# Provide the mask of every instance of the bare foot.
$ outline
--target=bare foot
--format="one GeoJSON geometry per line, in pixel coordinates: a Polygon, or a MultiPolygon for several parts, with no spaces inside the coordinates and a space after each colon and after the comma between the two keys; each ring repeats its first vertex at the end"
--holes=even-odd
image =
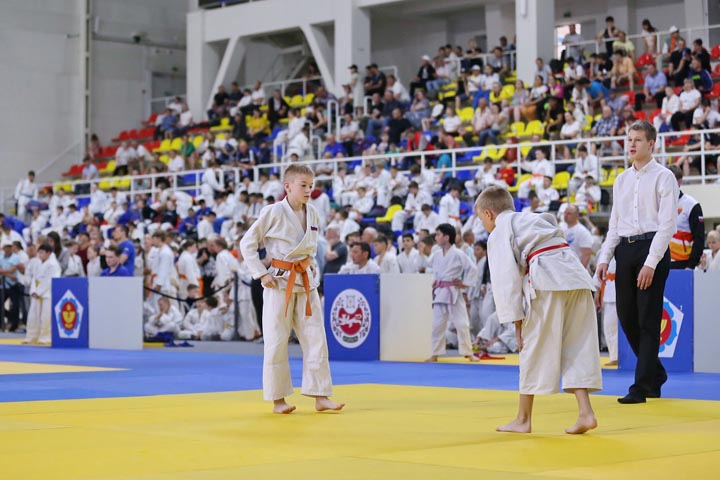
{"type": "Polygon", "coordinates": [[[318,412],[320,412],[328,410],[339,411],[343,409],[346,403],[338,403],[334,402],[327,397],[316,397],[316,403],[315,407],[318,412]]]}
{"type": "Polygon", "coordinates": [[[293,412],[296,408],[294,405],[290,405],[286,403],[284,399],[274,401],[273,413],[278,414],[289,414],[293,412]]]}
{"type": "Polygon", "coordinates": [[[471,362],[479,362],[479,358],[475,355],[466,355],[465,358],[469,360],[471,362]]]}
{"type": "Polygon", "coordinates": [[[531,423],[529,419],[523,420],[517,418],[507,424],[496,428],[496,431],[500,432],[523,433],[531,433],[531,423]]]}
{"type": "Polygon", "coordinates": [[[576,424],[569,428],[565,430],[566,433],[571,434],[582,434],[597,427],[597,421],[594,415],[587,415],[578,417],[576,424]]]}
{"type": "Polygon", "coordinates": [[[425,360],[425,362],[437,362],[438,360],[438,356],[436,355],[432,355],[432,356],[425,360]]]}
{"type": "Polygon", "coordinates": [[[613,360],[606,363],[605,366],[616,366],[618,365],[618,361],[617,360],[613,360]]]}

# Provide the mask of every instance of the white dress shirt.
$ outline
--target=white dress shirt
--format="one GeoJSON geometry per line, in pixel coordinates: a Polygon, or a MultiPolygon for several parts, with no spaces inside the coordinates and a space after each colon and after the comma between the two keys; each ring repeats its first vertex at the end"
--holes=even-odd
{"type": "Polygon", "coordinates": [[[607,236],[600,253],[598,264],[607,264],[614,255],[615,248],[620,242],[622,238],[652,232],[657,232],[652,241],[647,259],[643,264],[654,269],[666,253],[671,238],[676,231],[677,209],[679,190],[675,177],[669,170],[658,163],[654,158],[639,171],[633,165],[617,177],[613,189],[613,203],[607,236]]]}

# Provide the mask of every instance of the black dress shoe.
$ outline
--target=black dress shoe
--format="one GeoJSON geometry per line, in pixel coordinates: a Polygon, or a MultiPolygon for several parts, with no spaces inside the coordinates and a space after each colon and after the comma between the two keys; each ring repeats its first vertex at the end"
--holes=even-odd
{"type": "Polygon", "coordinates": [[[633,404],[646,403],[646,397],[636,394],[629,393],[624,397],[616,399],[620,404],[633,404]]]}

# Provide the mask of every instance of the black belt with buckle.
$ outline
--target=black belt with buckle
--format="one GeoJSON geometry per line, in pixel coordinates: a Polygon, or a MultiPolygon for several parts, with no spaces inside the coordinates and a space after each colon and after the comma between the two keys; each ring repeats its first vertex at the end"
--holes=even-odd
{"type": "Polygon", "coordinates": [[[656,232],[648,232],[638,235],[631,236],[625,237],[621,237],[621,241],[631,244],[639,241],[648,240],[652,240],[656,234],[656,232]]]}

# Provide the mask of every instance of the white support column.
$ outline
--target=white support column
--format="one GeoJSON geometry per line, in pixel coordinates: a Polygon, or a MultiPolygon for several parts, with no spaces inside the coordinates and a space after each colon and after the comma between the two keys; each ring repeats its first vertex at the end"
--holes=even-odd
{"type": "MultiPolygon", "coordinates": [[[[371,62],[370,53],[371,49],[370,18],[369,10],[357,7],[355,1],[334,1],[335,16],[334,43],[335,47],[334,58],[334,77],[336,86],[339,90],[341,85],[349,82],[350,78],[348,66],[356,64],[362,69],[371,62]]],[[[332,92],[337,94],[342,92],[332,92]]]]}
{"type": "MultiPolygon", "coordinates": [[[[684,0],[685,20],[685,27],[688,28],[706,26],[710,24],[709,19],[709,15],[708,0],[684,0]]],[[[701,38],[705,47],[709,50],[711,47],[709,40],[709,33],[706,28],[693,30],[684,36],[689,46],[696,38],[701,38]]]]}
{"type": "Polygon", "coordinates": [[[516,22],[517,44],[517,68],[518,78],[529,84],[533,83],[533,74],[536,69],[535,58],[542,57],[546,63],[554,56],[554,31],[555,23],[554,2],[545,0],[517,0],[516,5],[516,22]]]}
{"type": "Polygon", "coordinates": [[[212,92],[212,88],[221,60],[221,53],[215,44],[205,42],[204,37],[205,10],[187,14],[187,48],[186,52],[187,58],[187,102],[190,110],[193,114],[193,118],[200,119],[206,118],[205,105],[212,92]]]}
{"type": "Polygon", "coordinates": [[[320,27],[312,25],[304,24],[300,26],[302,31],[306,38],[326,87],[329,92],[336,93],[336,86],[333,66],[333,54],[332,49],[326,36],[320,27]]]}
{"type": "Polygon", "coordinates": [[[246,43],[238,36],[232,36],[229,40],[211,89],[211,94],[207,96],[207,101],[205,107],[206,110],[212,106],[213,98],[212,93],[216,91],[220,85],[225,85],[227,89],[230,83],[236,79],[239,71],[240,66],[245,56],[246,50],[246,43]]]}

